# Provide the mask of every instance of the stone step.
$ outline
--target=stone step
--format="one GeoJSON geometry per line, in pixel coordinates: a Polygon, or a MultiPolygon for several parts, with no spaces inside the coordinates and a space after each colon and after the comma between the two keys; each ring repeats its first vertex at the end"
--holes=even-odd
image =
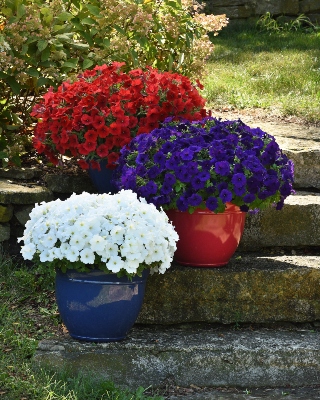
{"type": "Polygon", "coordinates": [[[246,220],[244,234],[240,243],[239,250],[248,251],[252,251],[267,247],[287,246],[291,247],[320,246],[320,193],[302,192],[296,192],[296,194],[288,197],[282,210],[278,211],[271,207],[256,214],[252,215],[248,214],[246,220]]]}
{"type": "Polygon", "coordinates": [[[40,341],[34,360],[37,365],[50,367],[58,370],[63,366],[75,372],[89,373],[96,377],[114,381],[116,385],[134,390],[138,387],[163,387],[168,381],[179,387],[231,387],[250,388],[288,386],[293,387],[318,385],[320,376],[320,332],[314,329],[297,328],[293,330],[283,328],[273,329],[248,327],[239,329],[220,326],[204,326],[149,327],[135,327],[123,342],[94,344],[79,342],[66,337],[53,338],[40,341]]]}
{"type": "Polygon", "coordinates": [[[227,266],[215,268],[191,267],[180,266],[175,263],[164,275],[154,274],[148,278],[143,306],[137,321],[143,324],[168,324],[201,322],[206,323],[271,323],[287,321],[296,322],[320,321],[320,248],[308,255],[298,254],[292,256],[291,251],[286,254],[273,254],[269,252],[253,253],[236,253],[227,266]]]}

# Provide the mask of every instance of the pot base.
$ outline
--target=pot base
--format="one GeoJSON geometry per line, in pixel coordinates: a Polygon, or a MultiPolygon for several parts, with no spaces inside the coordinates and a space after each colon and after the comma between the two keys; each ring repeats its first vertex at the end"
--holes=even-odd
{"type": "Polygon", "coordinates": [[[174,255],[174,260],[181,265],[196,267],[210,268],[219,267],[227,265],[230,259],[238,247],[244,228],[246,213],[242,212],[239,207],[227,202],[225,212],[215,214],[207,209],[197,209],[191,214],[177,210],[168,210],[167,213],[169,219],[175,228],[179,236],[177,244],[177,249],[174,255]]]}
{"type": "Polygon", "coordinates": [[[127,336],[116,337],[112,338],[108,337],[99,337],[97,338],[89,336],[90,337],[71,334],[69,332],[69,334],[72,338],[80,341],[93,342],[98,342],[102,343],[105,342],[114,342],[121,341],[127,338],[125,337],[127,336]]]}

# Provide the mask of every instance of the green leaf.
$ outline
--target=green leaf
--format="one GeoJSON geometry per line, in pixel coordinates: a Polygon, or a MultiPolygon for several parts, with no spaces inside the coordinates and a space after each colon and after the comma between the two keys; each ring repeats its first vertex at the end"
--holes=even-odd
{"type": "Polygon", "coordinates": [[[89,25],[96,25],[96,21],[93,19],[89,17],[87,17],[81,20],[82,24],[89,25]]]}
{"type": "Polygon", "coordinates": [[[20,155],[15,155],[11,157],[11,161],[17,166],[20,167],[21,165],[21,160],[19,156],[20,155]]]}
{"type": "Polygon", "coordinates": [[[95,16],[99,17],[101,15],[101,11],[99,7],[92,5],[87,4],[86,7],[90,12],[92,14],[95,16]]]}
{"type": "Polygon", "coordinates": [[[57,19],[60,21],[70,21],[73,17],[73,15],[71,13],[67,12],[64,12],[60,13],[57,17],[57,19]]]}
{"type": "Polygon", "coordinates": [[[77,68],[78,63],[78,59],[77,58],[75,59],[70,59],[63,63],[61,67],[64,68],[66,67],[71,68],[77,68]]]}
{"type": "Polygon", "coordinates": [[[9,76],[7,74],[1,71],[0,72],[0,79],[5,79],[9,76]]]}
{"type": "Polygon", "coordinates": [[[25,72],[29,75],[33,77],[37,77],[35,78],[39,77],[39,71],[35,68],[30,68],[25,72]]]}
{"type": "MultiPolygon", "coordinates": [[[[90,45],[88,46],[93,46],[94,42],[90,34],[82,30],[78,33],[86,40],[86,42],[90,45]]],[[[82,29],[82,27],[80,28],[82,29]]]]}
{"type": "Polygon", "coordinates": [[[74,34],[72,33],[62,33],[64,34],[59,34],[55,35],[55,39],[56,38],[63,42],[68,42],[69,44],[71,40],[72,42],[72,38],[74,34]]]}
{"type": "Polygon", "coordinates": [[[6,129],[11,131],[18,130],[20,128],[21,124],[17,124],[19,125],[6,125],[6,129]]]}
{"type": "Polygon", "coordinates": [[[8,158],[8,154],[6,152],[2,151],[0,151],[0,159],[8,158]]]}
{"type": "Polygon", "coordinates": [[[48,78],[42,77],[40,77],[37,81],[37,87],[45,86],[46,85],[50,82],[48,78]]]}
{"type": "Polygon", "coordinates": [[[55,67],[56,65],[56,64],[47,60],[42,62],[41,62],[37,65],[44,67],[44,68],[55,67]]]}
{"type": "Polygon", "coordinates": [[[44,62],[48,60],[50,56],[50,47],[47,47],[42,51],[41,56],[41,61],[44,62]]]}
{"type": "Polygon", "coordinates": [[[89,49],[89,45],[86,43],[80,43],[74,42],[72,43],[71,41],[70,46],[71,46],[77,49],[84,50],[85,50],[89,49]]]}
{"type": "Polygon", "coordinates": [[[49,14],[43,17],[43,21],[48,25],[50,25],[53,20],[53,15],[51,14],[49,14]]]}
{"type": "Polygon", "coordinates": [[[13,16],[12,9],[10,8],[3,8],[2,7],[1,12],[5,17],[10,18],[13,16]]]}
{"type": "Polygon", "coordinates": [[[103,42],[104,46],[109,47],[110,45],[110,39],[107,37],[106,36],[103,40],[103,42]]]}
{"type": "Polygon", "coordinates": [[[25,7],[25,5],[23,4],[18,4],[17,9],[17,18],[19,18],[19,19],[23,16],[24,16],[26,12],[25,7]]]}
{"type": "Polygon", "coordinates": [[[11,88],[13,93],[14,94],[16,95],[20,93],[21,89],[21,87],[19,83],[17,82],[15,78],[10,76],[6,80],[11,88]]]}
{"type": "MultiPolygon", "coordinates": [[[[80,22],[79,18],[73,18],[70,22],[80,31],[84,28],[83,27],[80,22]]],[[[81,32],[79,32],[80,33],[81,35],[81,32]]]]}
{"type": "Polygon", "coordinates": [[[20,52],[21,55],[25,55],[27,53],[29,46],[27,44],[23,44],[20,52]]]}
{"type": "Polygon", "coordinates": [[[95,63],[90,59],[86,59],[83,61],[82,68],[83,70],[84,68],[84,70],[89,68],[95,63]]]}
{"type": "Polygon", "coordinates": [[[80,6],[80,0],[72,0],[72,4],[74,4],[79,10],[80,6]]]}
{"type": "Polygon", "coordinates": [[[55,24],[53,27],[53,32],[57,32],[62,30],[66,28],[66,25],[55,24]]]}
{"type": "Polygon", "coordinates": [[[173,58],[171,54],[169,54],[168,57],[169,61],[169,65],[168,70],[171,71],[172,71],[173,62],[173,58]]]}
{"type": "Polygon", "coordinates": [[[126,31],[121,28],[120,26],[116,25],[114,25],[114,27],[117,31],[118,32],[125,36],[126,36],[126,31]]]}
{"type": "Polygon", "coordinates": [[[48,42],[49,41],[45,40],[42,39],[38,41],[37,46],[40,52],[41,52],[48,46],[48,42]]]}

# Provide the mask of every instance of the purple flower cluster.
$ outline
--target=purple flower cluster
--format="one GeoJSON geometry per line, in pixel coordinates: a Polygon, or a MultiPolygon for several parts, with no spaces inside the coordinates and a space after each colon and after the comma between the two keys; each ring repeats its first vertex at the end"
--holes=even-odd
{"type": "Polygon", "coordinates": [[[231,202],[240,207],[242,211],[261,209],[273,204],[279,209],[283,208],[284,199],[294,192],[292,188],[293,180],[293,163],[280,149],[274,137],[264,132],[259,128],[254,129],[247,126],[240,120],[234,121],[221,121],[215,118],[208,117],[200,121],[175,121],[169,118],[165,121],[161,128],[156,129],[149,134],[143,134],[134,138],[127,147],[122,148],[116,175],[115,182],[119,189],[130,189],[157,206],[161,206],[165,209],[176,208],[182,211],[191,211],[197,207],[206,207],[215,212],[222,212],[225,208],[225,203],[231,202]]]}

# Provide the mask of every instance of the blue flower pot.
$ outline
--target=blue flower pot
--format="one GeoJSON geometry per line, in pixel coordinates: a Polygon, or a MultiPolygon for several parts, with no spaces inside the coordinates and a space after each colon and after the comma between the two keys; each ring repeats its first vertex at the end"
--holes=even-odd
{"type": "Polygon", "coordinates": [[[97,342],[106,342],[119,341],[125,339],[128,332],[134,324],[142,306],[149,269],[143,271],[142,277],[134,277],[131,282],[127,277],[118,278],[115,274],[107,274],[100,270],[93,270],[87,273],[81,273],[75,270],[68,270],[65,274],[57,269],[56,274],[56,300],[61,318],[69,332],[70,336],[79,340],[97,342]]]}
{"type": "Polygon", "coordinates": [[[113,173],[113,169],[106,168],[106,164],[107,164],[106,160],[103,160],[99,162],[101,170],[100,171],[89,166],[88,173],[91,180],[95,188],[99,194],[107,193],[114,194],[118,192],[117,188],[112,182],[113,173]]]}

